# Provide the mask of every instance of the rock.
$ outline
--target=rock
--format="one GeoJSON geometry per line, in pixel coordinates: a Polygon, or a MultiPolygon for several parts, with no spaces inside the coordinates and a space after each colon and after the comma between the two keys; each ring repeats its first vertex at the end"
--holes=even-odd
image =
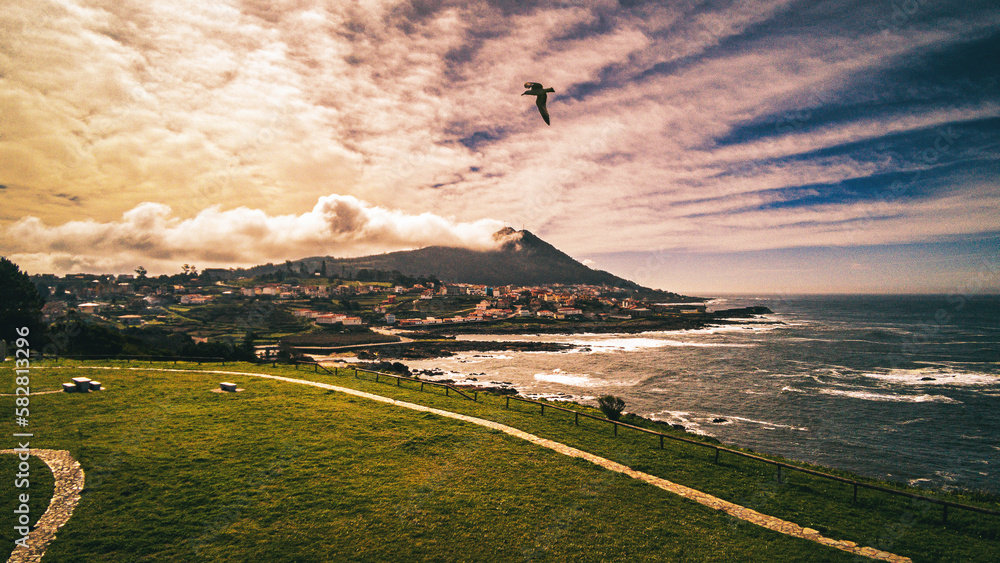
{"type": "Polygon", "coordinates": [[[235,392],[237,388],[237,384],[233,383],[225,382],[220,382],[220,388],[224,391],[235,392]]]}
{"type": "Polygon", "coordinates": [[[935,381],[935,378],[931,377],[925,377],[921,378],[921,381],[935,381]]]}
{"type": "Polygon", "coordinates": [[[728,420],[724,418],[720,417],[717,417],[712,420],[713,423],[724,423],[728,422],[728,420]]]}
{"type": "Polygon", "coordinates": [[[686,432],[686,428],[683,425],[679,424],[672,424],[671,427],[677,430],[684,431],[686,432]]]}

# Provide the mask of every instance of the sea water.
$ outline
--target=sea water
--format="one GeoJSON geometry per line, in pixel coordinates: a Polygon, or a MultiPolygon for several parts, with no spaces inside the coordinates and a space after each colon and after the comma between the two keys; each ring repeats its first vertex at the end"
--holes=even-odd
{"type": "Polygon", "coordinates": [[[685,426],[691,432],[717,437],[725,442],[874,477],[931,487],[972,489],[1000,493],[1000,296],[824,296],[728,297],[710,302],[710,311],[758,304],[770,307],[775,313],[744,323],[693,330],[623,334],[464,336],[460,339],[523,340],[572,343],[581,347],[567,352],[465,353],[448,358],[407,362],[413,369],[444,369],[444,377],[460,380],[470,378],[481,384],[507,382],[524,394],[596,404],[595,398],[608,393],[624,398],[628,412],[685,426]]]}

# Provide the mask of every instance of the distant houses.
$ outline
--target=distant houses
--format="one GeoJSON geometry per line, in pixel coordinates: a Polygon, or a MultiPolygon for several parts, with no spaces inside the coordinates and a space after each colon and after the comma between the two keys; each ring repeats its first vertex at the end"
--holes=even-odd
{"type": "Polygon", "coordinates": [[[82,303],[77,306],[77,308],[81,313],[92,314],[99,314],[106,305],[107,304],[92,302],[82,303]]]}
{"type": "MultiPolygon", "coordinates": [[[[328,278],[268,282],[242,280],[231,285],[196,278],[174,279],[159,284],[132,276],[98,276],[66,275],[62,283],[57,276],[39,276],[49,288],[50,300],[43,310],[45,319],[50,322],[75,312],[105,317],[126,326],[142,326],[145,319],[168,319],[166,307],[176,303],[186,306],[223,305],[241,301],[274,301],[267,307],[275,307],[323,327],[363,326],[368,323],[405,327],[442,326],[498,321],[515,318],[624,320],[659,315],[682,315],[706,312],[706,305],[699,303],[655,303],[631,297],[626,290],[607,286],[554,284],[538,286],[491,286],[479,284],[429,282],[394,285],[353,281],[336,284],[315,283],[328,278]]],[[[213,272],[211,277],[218,279],[224,272],[213,272]]]]}
{"type": "Polygon", "coordinates": [[[357,326],[362,324],[360,317],[346,316],[348,315],[333,313],[327,314],[320,314],[315,317],[315,322],[319,325],[330,325],[341,324],[345,326],[357,326]]]}

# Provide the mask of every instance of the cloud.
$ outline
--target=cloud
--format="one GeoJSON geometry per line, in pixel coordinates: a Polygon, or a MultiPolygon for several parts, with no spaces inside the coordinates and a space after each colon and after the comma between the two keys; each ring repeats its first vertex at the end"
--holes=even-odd
{"type": "MultiPolygon", "coordinates": [[[[329,2],[74,0],[10,0],[0,15],[0,104],[0,182],[4,185],[0,227],[38,230],[42,239],[59,229],[104,229],[111,241],[102,260],[170,260],[191,243],[203,263],[243,260],[242,245],[278,260],[334,240],[348,248],[394,249],[449,238],[456,227],[440,227],[424,238],[409,221],[432,228],[429,211],[455,225],[475,225],[487,216],[529,229],[572,254],[693,249],[719,251],[930,241],[957,235],[975,236],[998,229],[988,210],[1000,196],[988,180],[1000,155],[996,61],[1000,8],[988,1],[922,3],[902,18],[889,3],[753,1],[733,5],[594,2],[580,5],[552,2],[329,2]],[[223,221],[217,236],[240,242],[217,252],[176,234],[159,242],[145,226],[167,233],[184,223],[196,232],[211,232],[215,220],[223,221]],[[544,126],[519,86],[530,79],[556,88],[549,101],[552,127],[544,126]],[[290,216],[292,232],[309,217],[322,242],[302,233],[286,241],[274,225],[290,216]],[[961,134],[943,144],[938,132],[952,129],[961,134]],[[904,175],[906,190],[889,190],[892,180],[904,175]],[[244,233],[267,233],[275,247],[244,233]],[[302,214],[318,200],[329,207],[302,214]]],[[[37,244],[33,260],[70,261],[97,254],[37,244]]]]}
{"type": "Polygon", "coordinates": [[[370,204],[351,196],[331,195],[320,198],[311,211],[298,215],[269,215],[262,210],[243,207],[228,210],[212,207],[191,218],[181,219],[165,204],[146,202],[123,214],[120,220],[112,222],[75,221],[51,227],[36,217],[24,218],[6,229],[0,250],[30,271],[57,271],[61,273],[99,269],[103,271],[129,271],[141,264],[154,273],[175,272],[181,263],[194,263],[202,267],[248,266],[316,255],[354,256],[399,249],[438,245],[484,249],[496,247],[491,235],[502,227],[501,222],[485,219],[469,223],[458,222],[430,213],[414,215],[370,204]]]}

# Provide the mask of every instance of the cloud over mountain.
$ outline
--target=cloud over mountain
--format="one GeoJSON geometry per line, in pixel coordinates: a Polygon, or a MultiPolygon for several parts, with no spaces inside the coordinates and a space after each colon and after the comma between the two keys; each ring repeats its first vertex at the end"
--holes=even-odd
{"type": "Polygon", "coordinates": [[[88,220],[49,226],[36,217],[24,218],[5,230],[0,252],[12,257],[29,271],[129,271],[140,264],[153,273],[175,272],[182,263],[193,263],[201,267],[216,266],[253,265],[270,260],[283,261],[289,257],[302,256],[320,249],[333,255],[350,256],[434,245],[461,247],[482,250],[496,247],[492,235],[502,224],[488,219],[463,224],[431,213],[413,215],[369,204],[351,196],[330,195],[320,198],[311,211],[300,215],[269,215],[262,210],[243,207],[229,210],[211,207],[188,219],[178,218],[169,206],[157,203],[143,203],[124,213],[119,221],[103,222],[88,220]]]}

